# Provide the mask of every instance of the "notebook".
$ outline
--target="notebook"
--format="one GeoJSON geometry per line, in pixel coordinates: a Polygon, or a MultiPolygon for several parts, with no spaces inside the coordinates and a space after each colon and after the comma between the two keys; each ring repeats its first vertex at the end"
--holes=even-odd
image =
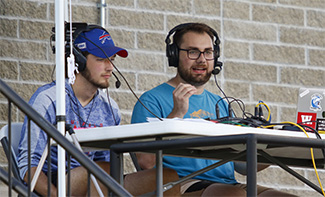
{"type": "Polygon", "coordinates": [[[325,89],[302,88],[301,88],[300,87],[298,97],[297,112],[296,117],[297,123],[302,123],[307,126],[309,126],[319,131],[325,132],[325,89]]]}

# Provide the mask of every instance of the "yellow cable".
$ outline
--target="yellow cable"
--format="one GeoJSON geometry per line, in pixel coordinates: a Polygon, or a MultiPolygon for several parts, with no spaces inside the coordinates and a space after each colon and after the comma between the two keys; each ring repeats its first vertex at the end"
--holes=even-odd
{"type": "Polygon", "coordinates": [[[260,106],[258,105],[263,105],[267,108],[268,112],[268,116],[266,120],[269,121],[270,117],[271,114],[270,109],[267,104],[263,103],[265,102],[261,102],[257,104],[256,107],[260,106]]]}
{"type": "Polygon", "coordinates": [[[262,126],[258,128],[268,128],[276,126],[277,125],[260,125],[262,126]]]}
{"type": "MultiPolygon", "coordinates": [[[[314,170],[321,189],[324,197],[325,197],[325,193],[323,189],[323,187],[318,174],[316,166],[314,157],[313,148],[310,148],[311,156],[312,161],[314,170]]],[[[304,132],[307,137],[308,138],[309,138],[308,134],[305,130],[304,128],[297,124],[292,122],[285,121],[285,122],[280,123],[283,124],[291,124],[298,127],[298,128],[304,132]]],[[[268,114],[267,121],[269,121],[271,113],[270,114],[270,110],[268,106],[268,105],[263,102],[261,102],[256,105],[257,108],[260,105],[264,105],[268,110],[268,114]]],[[[274,126],[276,125],[269,125],[265,126],[260,126],[263,128],[275,127],[274,126]]],[[[322,133],[324,132],[319,132],[322,133]]]]}
{"type": "MultiPolygon", "coordinates": [[[[313,148],[310,148],[312,161],[316,176],[318,181],[323,194],[324,197],[325,195],[325,193],[322,186],[317,170],[316,166],[313,152],[313,148]]],[[[309,137],[307,133],[304,128],[299,125],[295,123],[286,121],[287,122],[282,122],[282,124],[291,124],[295,126],[296,126],[306,134],[307,138],[309,138],[309,137]]]]}

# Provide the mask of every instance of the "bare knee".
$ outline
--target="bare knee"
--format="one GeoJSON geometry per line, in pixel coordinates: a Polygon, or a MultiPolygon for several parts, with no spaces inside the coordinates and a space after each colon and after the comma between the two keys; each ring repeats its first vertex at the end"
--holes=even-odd
{"type": "MultiPolygon", "coordinates": [[[[136,173],[129,174],[125,177],[124,182],[124,187],[133,195],[140,195],[155,191],[156,189],[156,169],[149,169],[151,170],[146,170],[140,171],[136,173]]],[[[163,169],[163,182],[164,184],[169,182],[178,180],[179,178],[176,172],[176,171],[169,169],[163,169]]],[[[177,185],[171,189],[164,192],[164,196],[179,196],[180,194],[180,187],[181,186],[177,185]]]]}
{"type": "Polygon", "coordinates": [[[97,164],[97,165],[102,168],[105,172],[109,174],[110,172],[110,163],[105,161],[99,161],[95,163],[97,164]]]}
{"type": "Polygon", "coordinates": [[[164,182],[166,182],[175,181],[179,179],[179,177],[176,171],[172,169],[166,168],[164,168],[163,171],[163,178],[164,182]]]}
{"type": "MultiPolygon", "coordinates": [[[[164,173],[163,180],[164,184],[165,184],[169,182],[177,181],[179,178],[179,177],[176,171],[172,169],[170,169],[164,168],[163,173],[164,173]]],[[[174,186],[171,189],[164,192],[164,196],[180,196],[180,184],[178,184],[174,186]]]]}

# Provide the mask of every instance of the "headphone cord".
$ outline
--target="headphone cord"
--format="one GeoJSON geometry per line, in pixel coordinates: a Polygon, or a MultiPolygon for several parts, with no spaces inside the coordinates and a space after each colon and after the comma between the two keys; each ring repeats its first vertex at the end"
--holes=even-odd
{"type": "Polygon", "coordinates": [[[214,73],[214,77],[216,85],[220,91],[221,91],[224,96],[224,99],[225,97],[229,105],[230,103],[230,102],[228,98],[224,92],[219,85],[216,78],[216,76],[214,73]]]}
{"type": "Polygon", "coordinates": [[[141,105],[149,112],[154,116],[160,120],[161,121],[163,121],[163,119],[159,117],[146,107],[143,103],[135,93],[124,76],[115,65],[109,58],[105,51],[100,47],[89,39],[84,36],[81,34],[78,35],[81,36],[90,42],[102,51],[106,57],[108,59],[115,69],[123,79],[125,82],[129,89],[141,105]]]}
{"type": "Polygon", "coordinates": [[[111,103],[108,91],[108,88],[106,88],[106,91],[107,97],[111,111],[115,124],[116,125],[118,125],[116,120],[115,116],[111,103]]]}
{"type": "MultiPolygon", "coordinates": [[[[216,74],[212,74],[214,75],[215,83],[218,88],[224,96],[224,99],[225,97],[228,103],[228,110],[229,114],[228,114],[230,118],[231,114],[231,110],[232,112],[231,105],[231,104],[228,98],[225,93],[221,88],[218,83],[216,78],[216,74]]],[[[218,102],[216,105],[216,110],[218,107],[218,102]]]]}

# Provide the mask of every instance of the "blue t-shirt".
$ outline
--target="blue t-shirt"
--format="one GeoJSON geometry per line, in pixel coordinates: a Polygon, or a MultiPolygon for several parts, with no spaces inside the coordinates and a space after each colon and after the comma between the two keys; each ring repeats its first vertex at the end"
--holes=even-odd
{"type": "MultiPolygon", "coordinates": [[[[218,102],[220,113],[220,117],[227,116],[227,104],[223,100],[219,101],[221,97],[206,90],[205,89],[201,95],[192,95],[189,99],[189,109],[184,118],[216,119],[215,105],[218,102]]],[[[162,118],[167,117],[171,112],[173,108],[173,92],[175,88],[165,83],[164,83],[146,92],[140,97],[141,102],[156,115],[162,118]]],[[[184,157],[164,156],[163,159],[163,163],[164,167],[171,168],[177,171],[178,175],[182,177],[208,166],[217,162],[216,160],[201,159],[184,157]]],[[[197,176],[193,178],[195,179],[208,180],[221,183],[232,184],[238,183],[236,182],[234,174],[234,166],[233,162],[229,162],[214,169],[197,176]]],[[[147,122],[146,117],[155,117],[138,102],[134,106],[131,123],[136,123],[147,122]]]]}
{"type": "MultiPolygon", "coordinates": [[[[75,96],[71,86],[66,79],[65,86],[66,122],[67,124],[71,124],[74,128],[104,127],[114,125],[119,125],[121,117],[118,106],[114,100],[110,98],[110,103],[108,102],[107,95],[102,91],[98,90],[93,99],[87,105],[83,107],[75,96]]],[[[42,86],[34,93],[29,102],[30,105],[42,116],[55,126],[57,124],[56,117],[56,83],[55,82],[42,86]]],[[[39,128],[35,123],[31,122],[31,167],[35,167],[37,166],[45,148],[47,141],[47,134],[39,128]]],[[[27,135],[28,132],[27,127],[27,121],[26,117],[23,126],[19,147],[18,149],[19,153],[17,157],[21,178],[23,178],[28,168],[27,135]]],[[[109,151],[95,151],[86,153],[93,161],[110,161],[110,155],[109,151]]],[[[51,146],[51,172],[57,172],[57,146],[51,146]]],[[[71,169],[81,165],[73,158],[71,161],[71,169]]],[[[46,161],[41,171],[47,174],[48,168],[46,161]]]]}

